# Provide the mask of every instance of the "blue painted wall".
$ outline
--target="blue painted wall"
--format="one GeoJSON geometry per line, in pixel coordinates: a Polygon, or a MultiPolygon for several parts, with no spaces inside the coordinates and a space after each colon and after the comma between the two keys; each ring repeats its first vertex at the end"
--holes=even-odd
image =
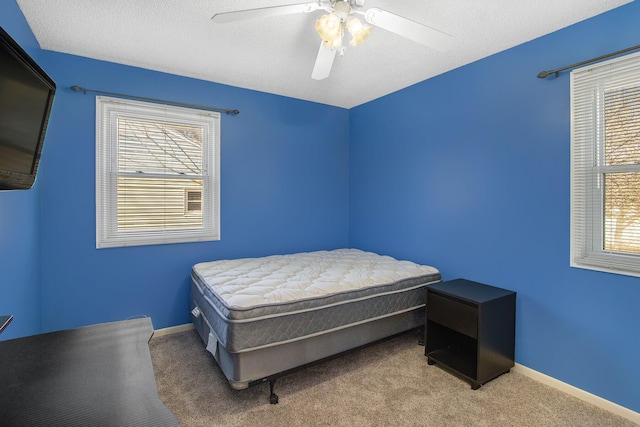
{"type": "Polygon", "coordinates": [[[518,291],[516,362],[636,411],[640,411],[640,344],[638,338],[640,290],[639,278],[569,268],[570,184],[570,123],[569,74],[545,81],[535,77],[540,71],[561,67],[635,45],[640,41],[640,3],[635,3],[442,75],[350,110],[350,245],[438,266],[446,279],[462,277],[518,291]]]}
{"type": "Polygon", "coordinates": [[[44,52],[40,62],[60,87],[56,102],[56,111],[49,130],[49,148],[41,169],[42,317],[44,330],[53,330],[141,315],[151,315],[155,327],[159,328],[188,323],[189,267],[200,261],[342,247],[348,244],[348,110],[155,72],[51,52],[44,52]],[[213,242],[106,249],[95,249],[95,96],[77,93],[68,89],[73,85],[113,92],[198,104],[240,109],[238,116],[221,116],[221,241],[213,242]]]}
{"type": "Polygon", "coordinates": [[[40,310],[40,292],[39,277],[40,267],[39,244],[39,208],[37,195],[38,191],[35,187],[27,191],[6,191],[0,192],[0,315],[13,315],[14,319],[7,329],[0,335],[1,340],[34,334],[40,332],[41,315],[40,310]]]}

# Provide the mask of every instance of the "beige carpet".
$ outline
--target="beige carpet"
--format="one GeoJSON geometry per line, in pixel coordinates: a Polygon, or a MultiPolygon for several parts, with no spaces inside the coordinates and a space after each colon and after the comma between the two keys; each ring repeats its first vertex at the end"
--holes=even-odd
{"type": "Polygon", "coordinates": [[[195,330],[151,339],[150,346],[160,397],[176,415],[182,427],[217,426],[531,426],[635,426],[632,422],[586,403],[517,373],[510,372],[473,391],[468,384],[437,367],[428,365],[415,333],[407,333],[389,340],[304,369],[278,379],[275,390],[281,401],[276,406],[268,403],[269,387],[267,382],[239,392],[231,389],[215,361],[206,350],[195,330]]]}

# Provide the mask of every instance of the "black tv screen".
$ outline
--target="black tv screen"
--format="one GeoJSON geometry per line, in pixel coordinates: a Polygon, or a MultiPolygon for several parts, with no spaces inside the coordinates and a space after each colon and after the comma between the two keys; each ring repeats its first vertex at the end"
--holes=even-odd
{"type": "Polygon", "coordinates": [[[54,82],[0,26],[0,190],[13,189],[30,189],[35,180],[48,121],[56,87],[54,82]]]}

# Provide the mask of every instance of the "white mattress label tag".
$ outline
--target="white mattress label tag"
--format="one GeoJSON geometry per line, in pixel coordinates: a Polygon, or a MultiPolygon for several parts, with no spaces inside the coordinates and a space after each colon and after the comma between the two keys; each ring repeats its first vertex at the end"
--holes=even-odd
{"type": "Polygon", "coordinates": [[[210,332],[206,349],[208,351],[212,354],[214,355],[216,354],[217,346],[218,341],[216,336],[211,332],[210,332]]]}

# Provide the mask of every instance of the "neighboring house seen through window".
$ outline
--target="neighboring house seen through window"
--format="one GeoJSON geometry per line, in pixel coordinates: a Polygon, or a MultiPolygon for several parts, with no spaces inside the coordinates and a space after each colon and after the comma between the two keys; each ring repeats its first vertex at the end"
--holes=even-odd
{"type": "Polygon", "coordinates": [[[185,205],[187,213],[192,212],[201,212],[202,208],[202,192],[199,190],[187,190],[185,197],[185,205]]]}
{"type": "Polygon", "coordinates": [[[97,96],[96,157],[96,244],[98,248],[136,245],[219,240],[219,113],[181,107],[97,96]]]}
{"type": "Polygon", "coordinates": [[[572,124],[571,217],[571,266],[630,275],[640,276],[640,54],[635,54],[600,63],[573,71],[571,75],[572,124]]]}

